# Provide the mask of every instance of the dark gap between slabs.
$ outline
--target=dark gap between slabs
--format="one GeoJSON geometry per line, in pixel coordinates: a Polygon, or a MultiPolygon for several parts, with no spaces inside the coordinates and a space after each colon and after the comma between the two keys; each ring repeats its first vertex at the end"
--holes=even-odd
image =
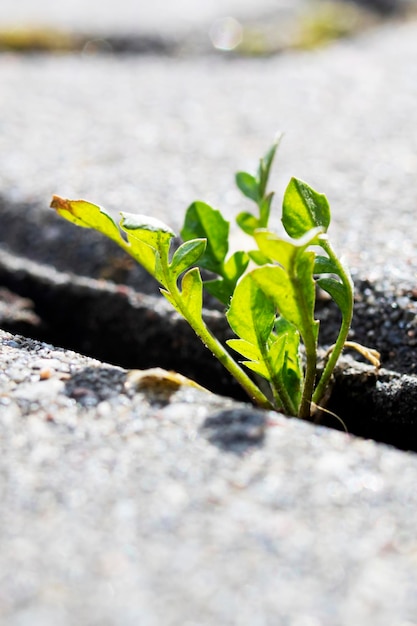
{"type": "MultiPolygon", "coordinates": [[[[216,393],[248,402],[247,395],[201,343],[187,324],[174,312],[163,298],[139,293],[126,286],[68,274],[0,250],[0,286],[32,302],[35,323],[25,320],[24,335],[130,369],[158,367],[177,371],[216,393]]],[[[327,408],[342,419],[350,433],[390,444],[406,450],[417,451],[417,376],[386,370],[376,372],[373,368],[349,359],[338,368],[327,408]]],[[[383,365],[402,364],[400,356],[405,354],[404,364],[415,363],[415,348],[407,342],[416,321],[411,305],[399,310],[392,295],[383,297],[368,283],[358,281],[358,309],[352,331],[353,338],[378,349],[383,353],[383,365]],[[372,328],[381,323],[381,315],[385,322],[386,333],[379,333],[379,345],[368,341],[372,328]],[[367,314],[370,300],[375,305],[371,312],[375,324],[369,327],[367,314]],[[395,312],[395,322],[388,317],[395,312]]],[[[219,311],[206,311],[206,322],[217,337],[223,342],[232,335],[219,311]]],[[[318,313],[330,337],[333,324],[337,324],[337,312],[325,302],[321,302],[318,313]]],[[[22,319],[2,320],[1,327],[11,332],[22,333],[22,319]]],[[[329,427],[341,429],[339,422],[329,414],[323,413],[321,423],[329,427]]]]}

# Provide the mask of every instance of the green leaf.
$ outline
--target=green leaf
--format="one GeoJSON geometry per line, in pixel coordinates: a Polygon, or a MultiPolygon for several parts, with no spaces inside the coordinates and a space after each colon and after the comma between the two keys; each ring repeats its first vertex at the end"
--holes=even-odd
{"type": "Polygon", "coordinates": [[[259,228],[266,228],[268,225],[270,214],[271,206],[274,195],[275,194],[271,192],[269,195],[262,199],[262,200],[259,204],[259,228]]]}
{"type": "Polygon", "coordinates": [[[268,352],[269,357],[272,369],[276,372],[280,372],[283,367],[286,351],[287,334],[281,334],[275,340],[269,347],[268,352]]]}
{"type": "Polygon", "coordinates": [[[132,235],[135,240],[139,240],[156,250],[166,246],[175,235],[171,228],[161,221],[155,218],[139,214],[134,214],[125,212],[121,212],[121,218],[120,226],[127,234],[129,240],[132,235]]]}
{"type": "Polygon", "coordinates": [[[183,313],[181,309],[175,299],[172,295],[167,289],[162,289],[161,287],[160,292],[172,306],[180,315],[184,317],[183,313]]]}
{"type": "Polygon", "coordinates": [[[282,239],[273,233],[268,231],[258,231],[255,235],[255,239],[259,247],[260,252],[267,258],[277,262],[287,271],[288,271],[294,261],[294,257],[299,253],[299,247],[290,242],[282,239]]]}
{"type": "Polygon", "coordinates": [[[315,285],[312,275],[314,260],[314,253],[305,252],[298,256],[290,274],[282,266],[265,266],[254,270],[248,274],[273,302],[282,316],[296,327],[304,338],[311,335],[311,330],[317,326],[314,319],[315,285]]]}
{"type": "Polygon", "coordinates": [[[231,339],[226,341],[227,345],[240,354],[246,358],[254,361],[261,360],[262,356],[258,347],[255,345],[245,340],[241,339],[231,339]]]}
{"type": "MultiPolygon", "coordinates": [[[[226,342],[228,346],[249,360],[241,361],[244,365],[264,378],[270,381],[271,375],[266,364],[265,363],[264,358],[259,348],[253,344],[241,339],[231,339],[226,342]]],[[[285,336],[284,339],[283,337],[285,344],[285,336]]]]}
{"type": "Polygon", "coordinates": [[[286,388],[289,393],[294,405],[298,407],[301,397],[303,374],[303,369],[300,354],[300,336],[295,327],[284,318],[279,317],[275,325],[275,330],[278,335],[284,334],[285,338],[285,353],[281,371],[281,375],[286,388]]]}
{"type": "Polygon", "coordinates": [[[271,262],[271,259],[258,250],[252,250],[247,253],[252,261],[259,266],[267,264],[271,262]]]}
{"type": "Polygon", "coordinates": [[[199,269],[197,268],[191,268],[184,276],[181,283],[181,296],[186,308],[188,311],[191,318],[198,319],[202,318],[203,289],[203,285],[199,269]]]}
{"type": "Polygon", "coordinates": [[[207,241],[206,250],[200,258],[198,265],[206,269],[215,273],[221,273],[223,263],[228,251],[229,222],[224,219],[219,211],[214,209],[205,203],[198,201],[192,204],[187,210],[183,227],[181,231],[181,237],[185,241],[197,238],[205,238],[207,241]]]}
{"type": "Polygon", "coordinates": [[[136,215],[128,213],[121,213],[121,218],[120,226],[126,234],[130,245],[126,249],[132,257],[136,259],[144,268],[162,284],[165,285],[165,279],[162,272],[162,267],[160,261],[160,255],[167,261],[169,254],[170,243],[175,234],[171,229],[162,222],[154,218],[142,215],[136,215]]]}
{"type": "Polygon", "coordinates": [[[57,213],[69,221],[81,227],[95,229],[113,240],[124,248],[128,245],[122,237],[118,227],[113,219],[104,209],[99,206],[83,200],[69,200],[54,195],[50,206],[55,209],[57,213]]]}
{"type": "Polygon", "coordinates": [[[236,183],[241,192],[247,197],[252,200],[256,202],[263,196],[259,192],[257,179],[253,175],[246,172],[238,172],[235,177],[236,183]]]}
{"type": "Polygon", "coordinates": [[[242,275],[245,271],[249,263],[249,257],[247,253],[243,251],[237,251],[228,259],[224,265],[223,276],[233,283],[233,289],[236,284],[238,280],[242,275]]]}
{"type": "Polygon", "coordinates": [[[351,296],[348,290],[344,284],[333,278],[329,277],[322,277],[317,280],[317,284],[330,295],[340,309],[343,315],[348,314],[350,310],[350,306],[351,304],[350,300],[351,296]]]}
{"type": "Polygon", "coordinates": [[[288,392],[295,406],[299,408],[302,392],[303,370],[301,364],[301,360],[298,354],[296,355],[286,352],[282,374],[283,381],[288,392]]]}
{"type": "Polygon", "coordinates": [[[273,144],[269,149],[265,156],[261,159],[258,170],[259,190],[259,194],[261,198],[265,195],[271,168],[277,149],[281,140],[281,135],[278,135],[273,144]]]}
{"type": "Polygon", "coordinates": [[[191,323],[192,320],[200,320],[202,316],[202,305],[203,297],[202,290],[203,284],[201,278],[200,272],[198,268],[192,268],[183,276],[181,284],[181,301],[179,302],[171,293],[168,289],[159,289],[163,296],[167,299],[177,312],[191,323]]]}
{"type": "Polygon", "coordinates": [[[313,228],[322,227],[326,232],[330,223],[330,208],[326,197],[312,189],[309,185],[298,179],[292,178],[285,192],[283,203],[283,207],[282,222],[286,231],[290,237],[297,239],[304,235],[313,228]]]}
{"type": "Polygon", "coordinates": [[[249,369],[253,371],[264,378],[269,381],[270,379],[270,374],[264,361],[242,361],[243,366],[244,365],[249,369]]]}
{"type": "Polygon", "coordinates": [[[307,232],[303,237],[289,241],[281,238],[273,232],[265,230],[260,230],[255,233],[254,237],[262,254],[271,259],[277,262],[289,271],[298,256],[303,253],[306,248],[317,243],[318,236],[322,233],[322,228],[318,227],[307,232]]]}
{"type": "Polygon", "coordinates": [[[211,295],[227,306],[228,306],[236,286],[237,282],[248,266],[249,261],[249,257],[247,253],[242,251],[237,251],[227,260],[222,269],[222,278],[211,280],[204,282],[204,286],[211,295]]]}
{"type": "Polygon", "coordinates": [[[314,274],[332,274],[339,275],[339,270],[335,263],[328,257],[316,255],[314,267],[314,274]]]}
{"type": "Polygon", "coordinates": [[[254,231],[260,227],[259,220],[252,214],[248,212],[242,212],[237,216],[236,221],[241,230],[247,234],[251,236],[253,235],[254,231]]]}
{"type": "Polygon", "coordinates": [[[275,319],[275,308],[272,299],[264,294],[253,277],[253,272],[244,276],[237,285],[231,301],[230,307],[226,314],[227,319],[230,326],[237,336],[255,345],[260,346],[265,345],[273,327],[275,319]]]}
{"type": "Polygon", "coordinates": [[[177,276],[180,274],[192,265],[200,258],[204,251],[206,246],[206,239],[193,239],[182,244],[174,253],[170,266],[170,271],[177,276]]]}
{"type": "Polygon", "coordinates": [[[204,287],[206,291],[220,302],[226,306],[229,306],[230,299],[234,289],[234,286],[230,284],[227,280],[221,279],[210,280],[204,282],[204,287]]]}

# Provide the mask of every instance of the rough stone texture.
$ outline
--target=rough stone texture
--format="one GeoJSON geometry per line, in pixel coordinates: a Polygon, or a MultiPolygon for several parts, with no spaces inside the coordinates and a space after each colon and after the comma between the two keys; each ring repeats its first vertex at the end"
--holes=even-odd
{"type": "MultiPolygon", "coordinates": [[[[396,27],[381,29],[372,34],[316,52],[285,55],[265,60],[209,58],[179,60],[69,56],[62,58],[1,56],[0,61],[1,90],[0,99],[0,151],[5,155],[0,174],[0,186],[8,227],[0,232],[1,240],[9,240],[21,218],[45,225],[45,249],[55,246],[68,256],[74,241],[85,242],[86,233],[75,231],[71,242],[63,242],[47,207],[52,193],[73,197],[86,197],[116,212],[120,209],[152,213],[179,229],[186,206],[197,197],[221,206],[231,218],[246,205],[234,188],[233,175],[240,168],[253,168],[278,128],[286,132],[272,180],[280,198],[291,175],[297,175],[328,195],[333,209],[332,237],[351,265],[361,268],[367,275],[414,281],[415,269],[416,230],[410,222],[416,207],[417,140],[410,130],[417,122],[415,105],[417,84],[416,23],[396,27]],[[30,201],[37,207],[36,217],[29,217],[23,203],[30,201]],[[30,92],[30,109],[26,104],[30,92]]],[[[25,250],[32,248],[27,243],[34,233],[25,233],[25,250]]],[[[278,226],[278,205],[274,223],[278,226]]]]}
{"type": "Polygon", "coordinates": [[[415,554],[417,549],[415,480],[417,457],[387,447],[241,405],[184,385],[167,385],[154,375],[138,391],[124,370],[0,331],[0,356],[3,367],[0,377],[0,489],[2,504],[0,515],[0,620],[11,626],[44,626],[90,624],[114,626],[174,624],[273,626],[277,624],[387,626],[413,624],[417,610],[415,554]]]}
{"type": "Polygon", "coordinates": [[[168,3],[163,0],[157,0],[151,3],[139,3],[134,0],[107,0],[103,2],[92,0],[85,4],[82,0],[64,0],[59,5],[51,0],[42,0],[34,3],[29,0],[3,0],[0,9],[0,24],[14,26],[21,24],[28,25],[44,25],[97,33],[133,32],[174,34],[187,32],[191,29],[206,28],[216,19],[231,15],[241,19],[253,18],[266,13],[289,12],[308,3],[309,0],[260,0],[255,4],[250,0],[212,0],[208,3],[197,4],[191,0],[176,0],[168,3]]]}
{"type": "MultiPolygon", "coordinates": [[[[318,626],[413,626],[417,612],[416,456],[240,404],[151,373],[136,382],[125,370],[1,331],[0,347],[0,620],[9,626],[156,626],[163,625],[318,626]]],[[[231,184],[234,170],[253,166],[278,128],[287,134],[275,173],[279,195],[293,173],[328,193],[333,208],[335,241],[364,278],[397,283],[410,291],[415,277],[416,138],[410,131],[416,124],[416,24],[384,29],[319,52],[287,55],[266,60],[210,58],[188,59],[126,59],[81,55],[58,58],[1,56],[0,63],[1,240],[3,246],[67,270],[77,261],[76,272],[105,277],[108,247],[81,230],[60,227],[48,208],[50,195],[86,196],[112,209],[151,212],[178,228],[185,206],[197,196],[223,206],[231,217],[244,205],[231,184]]],[[[391,327],[368,327],[364,314],[358,328],[385,340],[414,341],[415,296],[403,302],[391,301],[400,314],[391,327]]],[[[387,374],[377,380],[365,372],[364,381],[393,405],[414,386],[414,378],[387,374]]],[[[17,300],[3,291],[2,322],[25,311],[25,323],[35,324],[28,301],[17,300]]],[[[100,287],[122,304],[130,297],[124,285],[100,287]]],[[[345,397],[367,398],[344,372],[345,397]]],[[[382,309],[372,289],[363,301],[363,308],[382,309]]],[[[70,275],[55,273],[63,293],[73,285],[70,275]]],[[[14,267],[15,281],[25,284],[27,266],[14,267]]],[[[39,274],[46,310],[48,277],[39,274]]],[[[147,296],[134,296],[145,312],[151,309],[147,296]]],[[[73,279],[93,298],[88,279],[73,279]]],[[[93,330],[96,320],[83,309],[85,325],[93,330]]],[[[127,267],[118,265],[113,270],[124,282],[127,267]]],[[[88,311],[110,312],[98,300],[88,311]]],[[[403,416],[414,416],[415,402],[403,416]]]]}
{"type": "MultiPolygon", "coordinates": [[[[246,400],[246,396],[237,384],[197,338],[188,325],[163,298],[142,294],[122,285],[64,274],[46,266],[0,251],[0,282],[11,290],[23,294],[25,299],[14,297],[19,307],[9,310],[7,293],[3,299],[5,314],[2,327],[17,333],[25,319],[28,334],[126,367],[148,367],[159,366],[175,370],[193,378],[214,392],[246,400]]],[[[380,292],[368,282],[357,282],[355,312],[349,338],[379,350],[383,370],[376,372],[369,367],[363,371],[358,367],[340,371],[330,406],[344,421],[350,432],[388,442],[407,449],[417,450],[417,441],[415,435],[417,397],[416,344],[417,309],[414,292],[393,291],[380,292]]],[[[319,340],[321,347],[330,346],[336,339],[340,321],[340,311],[327,298],[319,297],[317,311],[321,326],[319,340]]],[[[207,325],[222,343],[233,336],[221,311],[206,309],[204,314],[207,325]]],[[[334,427],[338,424],[330,417],[326,422],[334,427]]],[[[2,311],[2,294],[0,290],[0,315],[2,311]]]]}

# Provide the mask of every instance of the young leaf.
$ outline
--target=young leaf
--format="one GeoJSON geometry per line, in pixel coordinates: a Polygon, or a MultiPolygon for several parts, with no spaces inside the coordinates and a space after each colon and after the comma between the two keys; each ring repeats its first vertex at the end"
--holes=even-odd
{"type": "Polygon", "coordinates": [[[237,336],[257,346],[265,345],[273,327],[275,319],[275,308],[271,298],[264,294],[253,279],[253,271],[242,278],[237,285],[231,301],[230,307],[226,314],[227,319],[230,326],[237,336]]]}
{"type": "Polygon", "coordinates": [[[221,303],[227,307],[229,306],[231,296],[233,292],[233,285],[223,278],[209,280],[204,282],[204,287],[207,292],[221,303]]]}
{"type": "Polygon", "coordinates": [[[269,381],[270,381],[270,373],[264,361],[242,361],[242,362],[246,367],[264,378],[269,381]]]}
{"type": "Polygon", "coordinates": [[[274,233],[266,230],[260,230],[253,235],[261,252],[267,257],[277,262],[289,271],[295,261],[296,257],[302,253],[305,249],[312,245],[317,243],[317,238],[322,232],[322,228],[318,227],[307,232],[303,237],[290,241],[285,240],[281,238],[274,233]]]}
{"type": "Polygon", "coordinates": [[[290,237],[297,239],[304,235],[313,228],[322,227],[326,232],[330,223],[330,208],[327,199],[324,195],[313,190],[309,185],[298,179],[292,178],[285,192],[283,204],[282,222],[286,231],[290,237]]]}
{"type": "Polygon", "coordinates": [[[273,342],[268,349],[268,353],[272,369],[276,372],[280,373],[283,367],[286,351],[286,346],[288,335],[286,334],[280,334],[273,342]]]}
{"type": "Polygon", "coordinates": [[[302,253],[297,258],[289,274],[282,266],[265,266],[254,270],[249,274],[267,296],[272,299],[280,314],[297,328],[303,338],[310,336],[313,331],[317,335],[317,323],[314,319],[315,285],[312,275],[314,260],[314,253],[302,253]]]}
{"type": "Polygon", "coordinates": [[[202,315],[202,293],[203,285],[199,269],[196,267],[189,270],[183,277],[181,285],[182,290],[181,293],[182,299],[190,316],[195,319],[200,319],[202,315]]]}
{"type": "Polygon", "coordinates": [[[350,294],[348,290],[344,284],[337,280],[333,278],[329,277],[322,277],[317,280],[317,284],[325,291],[330,295],[340,309],[343,315],[347,314],[350,310],[351,304],[350,298],[350,294]]]}
{"type": "Polygon", "coordinates": [[[160,289],[161,294],[166,298],[177,312],[186,319],[192,326],[192,322],[201,319],[202,311],[202,282],[199,270],[198,268],[193,268],[184,275],[182,280],[181,287],[182,288],[180,301],[167,289],[160,289]]]}
{"type": "Polygon", "coordinates": [[[225,262],[223,270],[223,276],[230,281],[233,285],[233,290],[238,280],[246,270],[249,263],[249,257],[247,253],[243,251],[237,251],[229,257],[229,259],[225,262]]]}
{"type": "Polygon", "coordinates": [[[252,250],[248,252],[248,254],[250,258],[255,264],[260,266],[263,265],[271,263],[271,259],[258,250],[252,250]]]}
{"type": "Polygon", "coordinates": [[[204,251],[206,246],[206,239],[193,239],[182,244],[175,252],[170,265],[170,269],[172,273],[178,276],[184,271],[192,265],[200,258],[204,251]]]}
{"type": "Polygon", "coordinates": [[[132,234],[135,239],[140,241],[157,250],[162,246],[164,247],[175,235],[171,228],[161,221],[155,218],[139,214],[134,214],[125,212],[121,212],[121,228],[128,234],[128,240],[132,234]]]}
{"type": "Polygon", "coordinates": [[[258,172],[259,190],[259,194],[261,198],[265,195],[269,177],[272,164],[278,147],[281,140],[280,134],[275,140],[273,144],[264,157],[260,161],[258,172]]]}
{"type": "Polygon", "coordinates": [[[283,382],[291,398],[294,405],[299,409],[302,394],[303,372],[300,356],[294,352],[290,353],[287,349],[285,356],[284,363],[282,370],[282,376],[283,382]]]}
{"type": "Polygon", "coordinates": [[[271,206],[274,195],[274,193],[270,193],[270,194],[263,198],[259,203],[259,228],[266,228],[268,225],[270,214],[271,206]]]}
{"type": "Polygon", "coordinates": [[[224,304],[228,306],[237,282],[248,266],[249,260],[248,254],[242,251],[237,251],[228,259],[221,269],[221,278],[207,281],[203,284],[210,294],[224,304]]]}
{"type": "Polygon", "coordinates": [[[332,274],[339,275],[339,269],[331,259],[327,257],[319,255],[316,255],[314,267],[314,274],[332,274]]]}
{"type": "Polygon", "coordinates": [[[125,249],[127,245],[121,234],[117,225],[113,219],[104,209],[99,206],[83,200],[68,200],[55,195],[52,199],[51,207],[55,209],[57,213],[69,221],[81,227],[95,229],[113,240],[125,249]]]}
{"type": "Polygon", "coordinates": [[[203,202],[197,201],[192,204],[187,210],[183,227],[181,231],[181,236],[184,241],[197,238],[205,238],[207,242],[206,248],[199,260],[199,266],[215,273],[220,273],[228,250],[229,222],[224,219],[219,211],[214,209],[203,202]]]}
{"type": "Polygon", "coordinates": [[[236,217],[236,222],[243,232],[251,236],[253,235],[255,230],[261,227],[259,220],[252,214],[248,212],[242,212],[236,217]]]}
{"type": "Polygon", "coordinates": [[[283,383],[289,394],[295,407],[299,406],[301,397],[303,374],[303,369],[300,356],[300,335],[294,326],[283,317],[279,317],[275,324],[275,331],[278,337],[285,336],[284,355],[283,362],[281,366],[281,376],[283,383]]]}
{"type": "Polygon", "coordinates": [[[153,276],[162,284],[165,285],[165,279],[161,268],[160,259],[161,254],[166,259],[168,259],[170,244],[171,239],[175,236],[174,232],[162,222],[154,218],[141,215],[136,215],[128,213],[121,213],[121,218],[120,226],[127,235],[129,246],[126,250],[153,276]]]}
{"type": "Polygon", "coordinates": [[[256,202],[263,196],[259,192],[257,179],[253,175],[246,172],[238,172],[235,177],[236,183],[241,192],[247,197],[252,200],[256,202]]]}
{"type": "Polygon", "coordinates": [[[226,341],[227,345],[240,354],[246,358],[254,361],[261,360],[262,356],[258,347],[252,343],[242,339],[230,339],[226,341]]]}

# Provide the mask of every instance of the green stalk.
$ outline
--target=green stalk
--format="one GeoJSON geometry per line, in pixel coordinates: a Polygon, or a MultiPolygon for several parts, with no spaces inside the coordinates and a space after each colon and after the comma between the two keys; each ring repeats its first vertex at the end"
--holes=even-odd
{"type": "Polygon", "coordinates": [[[266,349],[262,349],[261,352],[270,376],[270,382],[275,404],[275,408],[282,408],[286,415],[295,416],[297,415],[297,409],[292,400],[285,386],[280,378],[271,366],[271,362],[266,349]]]}
{"type": "Polygon", "coordinates": [[[305,305],[303,288],[300,289],[300,281],[292,266],[291,271],[291,281],[297,286],[296,290],[299,310],[301,314],[303,328],[308,331],[302,334],[300,329],[299,329],[305,349],[306,359],[306,369],[304,379],[303,390],[298,412],[298,417],[307,420],[310,418],[311,408],[311,403],[316,376],[317,358],[317,333],[314,333],[312,322],[307,312],[307,308],[305,305]]]}
{"type": "Polygon", "coordinates": [[[298,416],[302,419],[310,419],[311,405],[316,375],[317,359],[317,347],[314,337],[309,337],[307,342],[305,335],[303,339],[306,355],[306,371],[304,381],[302,396],[299,409],[298,416]]]}
{"type": "Polygon", "coordinates": [[[353,312],[354,299],[353,296],[353,285],[351,277],[340,262],[328,241],[323,239],[320,243],[321,246],[338,269],[338,274],[349,295],[349,306],[346,312],[342,312],[342,321],[338,337],[336,342],[315,390],[313,396],[313,402],[318,405],[325,392],[328,383],[337,361],[344,347],[350,329],[353,312]]]}
{"type": "Polygon", "coordinates": [[[222,345],[211,333],[205,324],[202,318],[197,320],[190,315],[187,308],[184,303],[176,281],[170,274],[167,262],[161,255],[161,265],[165,280],[165,286],[173,298],[181,314],[185,319],[203,343],[236,380],[257,406],[266,409],[274,409],[273,405],[249,377],[233,359],[222,345]]]}

